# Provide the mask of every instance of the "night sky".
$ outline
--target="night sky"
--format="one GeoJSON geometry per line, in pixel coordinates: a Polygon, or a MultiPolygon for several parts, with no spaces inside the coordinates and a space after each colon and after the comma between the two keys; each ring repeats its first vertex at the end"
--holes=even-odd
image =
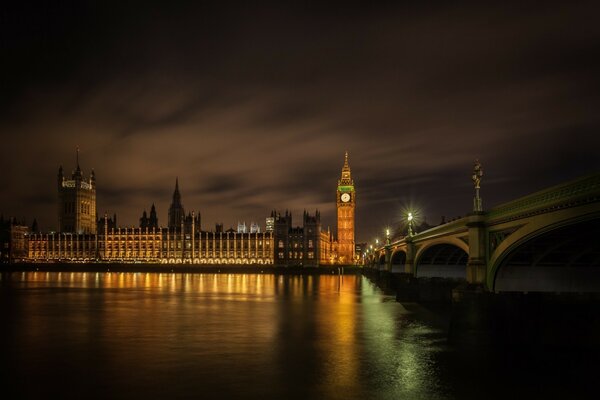
{"type": "Polygon", "coordinates": [[[141,212],[155,202],[161,226],[165,224],[176,176],[186,211],[201,211],[203,229],[212,229],[217,221],[233,227],[239,221],[263,221],[272,209],[293,209],[297,225],[304,210],[321,209],[324,225],[335,228],[335,188],[347,149],[357,190],[357,241],[372,241],[388,225],[398,225],[402,210],[413,206],[429,224],[468,213],[472,206],[471,170],[477,157],[485,168],[481,191],[485,208],[600,169],[600,27],[596,2],[572,4],[537,2],[483,7],[480,3],[432,2],[418,6],[368,2],[363,3],[306,1],[286,6],[247,1],[244,6],[220,1],[218,6],[179,5],[145,2],[134,5],[61,1],[37,5],[11,5],[0,10],[1,55],[0,126],[0,213],[37,220],[43,230],[57,227],[56,173],[61,164],[69,174],[75,167],[75,149],[80,146],[80,164],[86,175],[94,168],[98,184],[98,214],[117,213],[120,225],[137,225],[141,212]]]}

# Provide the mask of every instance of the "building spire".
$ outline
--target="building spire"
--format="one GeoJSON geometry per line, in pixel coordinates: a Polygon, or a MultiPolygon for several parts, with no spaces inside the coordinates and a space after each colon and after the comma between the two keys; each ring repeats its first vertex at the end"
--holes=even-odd
{"type": "Polygon", "coordinates": [[[185,218],[185,214],[184,209],[181,203],[181,196],[179,190],[178,181],[178,177],[176,177],[176,183],[172,201],[171,205],[169,209],[169,228],[175,229],[180,227],[180,223],[185,218]]]}
{"type": "Polygon", "coordinates": [[[178,177],[176,177],[176,181],[175,188],[173,194],[173,203],[178,204],[180,203],[181,197],[178,184],[178,177]]]}
{"type": "Polygon", "coordinates": [[[353,185],[353,182],[351,176],[351,172],[348,159],[349,158],[348,153],[348,151],[345,152],[344,160],[344,164],[342,170],[340,183],[339,181],[340,186],[341,185],[353,185]]]}
{"type": "Polygon", "coordinates": [[[74,179],[77,178],[82,179],[82,172],[80,168],[79,161],[79,146],[77,146],[76,149],[76,169],[73,177],[74,179]]]}
{"type": "Polygon", "coordinates": [[[79,158],[79,153],[80,149],[79,146],[77,146],[76,151],[76,167],[77,171],[80,171],[79,158]]]}

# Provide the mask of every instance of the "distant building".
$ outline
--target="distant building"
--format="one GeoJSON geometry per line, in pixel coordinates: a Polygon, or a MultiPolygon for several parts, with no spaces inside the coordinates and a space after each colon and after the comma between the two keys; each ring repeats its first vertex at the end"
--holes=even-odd
{"type": "Polygon", "coordinates": [[[79,150],[77,150],[77,156],[76,169],[72,174],[70,179],[65,178],[62,166],[59,167],[57,182],[58,193],[59,197],[58,212],[58,231],[67,233],[90,234],[95,234],[97,229],[96,212],[96,179],[94,171],[92,169],[89,179],[84,179],[82,170],[79,165],[79,150]]]}
{"type": "Polygon", "coordinates": [[[250,229],[250,233],[260,233],[261,231],[260,226],[256,223],[255,222],[251,222],[250,229]]]}
{"type": "Polygon", "coordinates": [[[246,224],[245,222],[241,223],[238,221],[237,233],[247,233],[247,229],[246,224]]]}

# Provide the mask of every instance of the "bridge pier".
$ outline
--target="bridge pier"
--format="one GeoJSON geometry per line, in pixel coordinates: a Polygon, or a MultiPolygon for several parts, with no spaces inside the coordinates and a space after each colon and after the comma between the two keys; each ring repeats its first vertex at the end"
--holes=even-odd
{"type": "Polygon", "coordinates": [[[485,214],[481,212],[469,215],[466,223],[468,230],[468,260],[466,270],[466,278],[468,283],[472,284],[481,285],[486,283],[487,273],[487,265],[486,260],[487,256],[486,247],[486,237],[485,214]]]}
{"type": "Polygon", "coordinates": [[[415,247],[411,237],[406,237],[406,256],[405,263],[404,272],[408,274],[415,275],[415,247]]]}

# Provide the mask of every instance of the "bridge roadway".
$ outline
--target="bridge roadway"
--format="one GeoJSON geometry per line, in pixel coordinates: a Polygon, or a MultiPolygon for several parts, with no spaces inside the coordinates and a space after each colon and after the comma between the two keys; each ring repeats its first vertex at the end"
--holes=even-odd
{"type": "Polygon", "coordinates": [[[465,281],[471,286],[477,286],[488,292],[600,293],[600,174],[593,174],[525,196],[480,213],[475,213],[412,235],[393,240],[375,250],[366,260],[366,267],[374,271],[402,275],[415,278],[448,278],[465,281]]]}

